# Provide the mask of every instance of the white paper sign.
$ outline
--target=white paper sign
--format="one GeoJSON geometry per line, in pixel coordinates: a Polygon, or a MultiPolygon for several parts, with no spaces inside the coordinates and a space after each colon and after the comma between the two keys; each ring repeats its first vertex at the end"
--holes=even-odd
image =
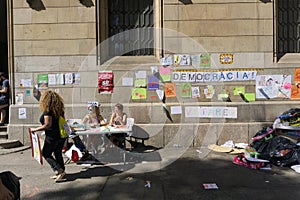
{"type": "Polygon", "coordinates": [[[26,119],[27,117],[26,112],[26,108],[19,108],[18,113],[19,119],[26,119]]]}
{"type": "Polygon", "coordinates": [[[172,57],[170,56],[166,57],[164,57],[160,59],[161,66],[162,65],[172,65],[172,57]]]}
{"type": "Polygon", "coordinates": [[[164,91],[162,90],[156,90],[156,92],[160,100],[162,100],[164,97],[164,91]]]}
{"type": "Polygon", "coordinates": [[[48,84],[51,85],[56,85],[56,75],[54,74],[48,74],[48,84]]]}
{"type": "Polygon", "coordinates": [[[64,85],[65,81],[64,83],[64,74],[56,74],[56,84],[59,85],[64,85]]]}
{"type": "Polygon", "coordinates": [[[146,78],[146,71],[138,71],[134,74],[136,75],[136,79],[142,79],[146,78]]]}
{"type": "Polygon", "coordinates": [[[199,118],[200,116],[200,108],[198,105],[197,107],[195,106],[191,107],[185,107],[185,117],[188,118],[199,118]]]}
{"type": "Polygon", "coordinates": [[[23,87],[32,87],[32,79],[21,79],[21,83],[23,87]]]}
{"type": "Polygon", "coordinates": [[[122,86],[133,86],[133,78],[129,77],[122,77],[122,86]]]}
{"type": "Polygon", "coordinates": [[[170,107],[171,111],[171,114],[182,114],[182,110],[181,106],[172,106],[170,107]]]}
{"type": "Polygon", "coordinates": [[[189,107],[185,107],[185,117],[190,118],[237,118],[237,107],[207,107],[191,106],[187,106],[189,107]]]}
{"type": "Polygon", "coordinates": [[[79,73],[74,73],[74,84],[78,84],[76,85],[80,84],[81,80],[80,75],[79,73]]]}
{"type": "Polygon", "coordinates": [[[192,98],[199,98],[200,96],[200,91],[199,87],[192,87],[192,98]]]}
{"type": "Polygon", "coordinates": [[[257,71],[221,71],[219,72],[172,72],[172,82],[218,82],[239,81],[247,81],[254,80],[256,79],[257,71]]]}
{"type": "Polygon", "coordinates": [[[22,92],[17,92],[16,95],[16,104],[19,105],[23,105],[24,99],[24,93],[22,92]]]}
{"type": "Polygon", "coordinates": [[[158,66],[151,66],[151,73],[154,74],[158,72],[158,66]]]}
{"type": "Polygon", "coordinates": [[[73,84],[73,73],[66,73],[65,76],[65,84],[73,84]]]}

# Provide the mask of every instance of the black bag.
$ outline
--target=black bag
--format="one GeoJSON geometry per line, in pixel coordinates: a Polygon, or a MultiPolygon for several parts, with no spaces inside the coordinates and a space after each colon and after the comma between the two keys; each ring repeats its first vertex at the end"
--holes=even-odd
{"type": "Polygon", "coordinates": [[[5,171],[5,172],[0,173],[0,178],[3,184],[14,194],[14,198],[15,200],[19,200],[20,198],[20,183],[19,179],[21,179],[18,177],[13,173],[9,171],[5,171]]]}

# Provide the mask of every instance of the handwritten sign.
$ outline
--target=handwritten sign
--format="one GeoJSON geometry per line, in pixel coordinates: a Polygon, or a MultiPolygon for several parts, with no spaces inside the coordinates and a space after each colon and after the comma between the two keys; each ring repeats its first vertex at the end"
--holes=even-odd
{"type": "Polygon", "coordinates": [[[257,71],[231,71],[211,72],[180,72],[176,71],[172,73],[172,81],[175,82],[217,82],[238,81],[245,81],[256,80],[256,77],[257,71]]]}
{"type": "Polygon", "coordinates": [[[192,106],[189,106],[185,107],[185,116],[188,118],[237,118],[237,107],[206,107],[192,106]]]}
{"type": "Polygon", "coordinates": [[[38,134],[31,132],[30,128],[28,129],[29,131],[31,143],[32,155],[33,158],[37,160],[38,163],[42,165],[43,164],[43,160],[41,150],[39,139],[39,138],[38,134]]]}

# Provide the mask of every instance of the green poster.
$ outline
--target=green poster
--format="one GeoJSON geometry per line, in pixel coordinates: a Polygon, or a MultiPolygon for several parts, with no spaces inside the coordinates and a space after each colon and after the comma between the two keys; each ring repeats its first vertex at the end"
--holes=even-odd
{"type": "Polygon", "coordinates": [[[192,89],[191,83],[181,83],[180,85],[181,97],[190,97],[192,96],[192,92],[191,87],[192,89]]]}
{"type": "Polygon", "coordinates": [[[146,79],[136,79],[134,83],[134,86],[137,88],[146,88],[147,84],[146,79]]]}
{"type": "Polygon", "coordinates": [[[146,99],[147,95],[146,97],[146,88],[133,88],[132,91],[132,98],[133,100],[142,99],[146,99]]]}
{"type": "Polygon", "coordinates": [[[236,88],[235,86],[233,93],[234,91],[234,95],[239,95],[239,93],[240,93],[244,94],[245,92],[245,87],[243,86],[237,86],[236,88]]]}
{"type": "Polygon", "coordinates": [[[246,100],[249,100],[247,101],[251,102],[255,101],[255,93],[245,93],[244,95],[246,100]]]}
{"type": "Polygon", "coordinates": [[[204,67],[207,68],[211,66],[211,55],[209,54],[201,54],[200,57],[200,67],[204,67]]]}
{"type": "Polygon", "coordinates": [[[48,74],[38,74],[37,81],[38,85],[38,89],[40,90],[44,90],[48,89],[48,74]]]}

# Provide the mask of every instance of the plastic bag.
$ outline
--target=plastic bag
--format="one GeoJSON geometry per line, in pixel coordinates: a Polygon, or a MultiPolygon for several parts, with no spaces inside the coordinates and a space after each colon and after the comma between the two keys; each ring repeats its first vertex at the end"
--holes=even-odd
{"type": "Polygon", "coordinates": [[[62,138],[66,138],[71,134],[71,130],[70,130],[69,126],[66,121],[61,115],[59,118],[59,125],[60,137],[62,138]]]}

